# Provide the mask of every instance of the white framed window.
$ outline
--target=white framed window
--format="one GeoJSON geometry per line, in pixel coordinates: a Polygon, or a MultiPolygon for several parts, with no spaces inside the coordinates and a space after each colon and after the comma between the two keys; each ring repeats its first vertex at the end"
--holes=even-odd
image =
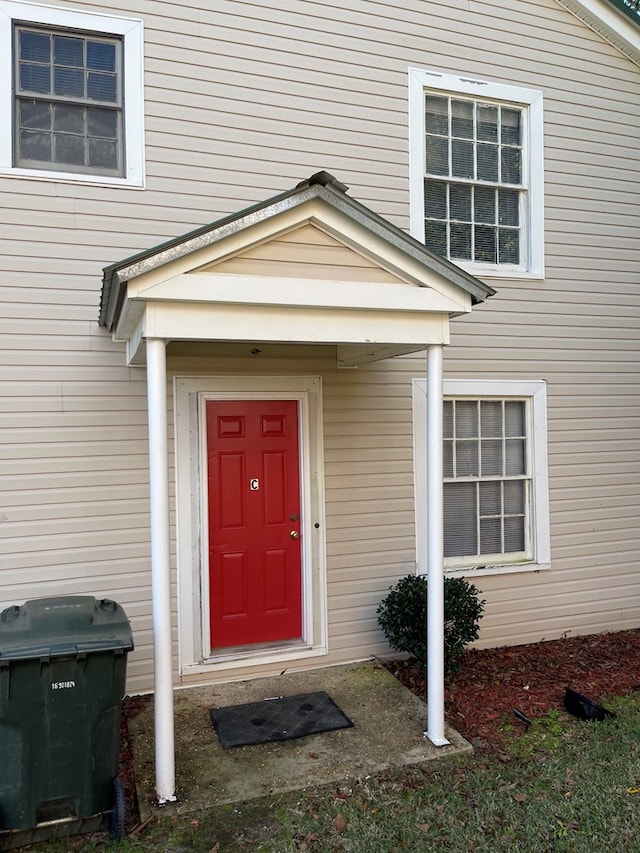
{"type": "Polygon", "coordinates": [[[132,19],[20,2],[0,0],[0,117],[5,128],[12,128],[0,139],[0,172],[18,176],[143,186],[144,177],[142,21],[132,19]]]}
{"type": "MultiPolygon", "coordinates": [[[[457,574],[484,574],[518,570],[547,568],[550,562],[547,457],[546,442],[546,382],[540,381],[504,380],[444,380],[443,431],[444,551],[446,572],[457,574]]],[[[416,532],[418,571],[426,572],[426,382],[422,379],[413,379],[416,532]]]]}
{"type": "Polygon", "coordinates": [[[409,72],[410,179],[411,183],[411,233],[429,248],[479,276],[542,277],[544,273],[543,122],[543,97],[540,91],[411,68],[409,72]]]}

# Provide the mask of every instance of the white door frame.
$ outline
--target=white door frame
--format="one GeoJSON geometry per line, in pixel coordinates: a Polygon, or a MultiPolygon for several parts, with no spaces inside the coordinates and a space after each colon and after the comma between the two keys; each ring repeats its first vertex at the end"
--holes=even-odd
{"type": "Polygon", "coordinates": [[[298,376],[229,376],[175,377],[176,518],[178,595],[179,668],[182,675],[232,669],[244,666],[302,659],[327,653],[326,567],[321,382],[320,377],[298,376]],[[303,626],[303,642],[220,652],[214,656],[206,656],[210,645],[208,609],[209,605],[209,585],[207,527],[207,501],[205,408],[207,400],[243,400],[293,399],[298,402],[301,503],[303,626]]]}

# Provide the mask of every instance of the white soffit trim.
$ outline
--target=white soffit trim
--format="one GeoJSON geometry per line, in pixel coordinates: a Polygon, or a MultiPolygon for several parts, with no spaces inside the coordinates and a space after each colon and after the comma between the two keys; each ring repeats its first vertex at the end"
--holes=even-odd
{"type": "Polygon", "coordinates": [[[640,27],[632,23],[626,16],[605,0],[557,0],[557,2],[572,13],[583,22],[636,64],[640,65],[640,27]]]}

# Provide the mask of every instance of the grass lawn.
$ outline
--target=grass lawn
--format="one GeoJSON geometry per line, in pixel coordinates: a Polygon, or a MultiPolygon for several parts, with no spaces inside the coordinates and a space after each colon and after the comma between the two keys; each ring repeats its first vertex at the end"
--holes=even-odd
{"type": "Polygon", "coordinates": [[[315,789],[177,817],[161,816],[121,843],[109,843],[102,835],[28,848],[49,853],[117,853],[147,853],[152,850],[167,853],[238,853],[242,851],[269,853],[401,853],[405,851],[485,851],[489,853],[561,853],[565,851],[640,852],[640,694],[634,693],[626,697],[609,699],[605,705],[616,713],[616,719],[587,723],[554,710],[534,723],[527,733],[516,719],[504,719],[505,741],[504,750],[434,763],[407,771],[356,780],[345,786],[315,789]]]}

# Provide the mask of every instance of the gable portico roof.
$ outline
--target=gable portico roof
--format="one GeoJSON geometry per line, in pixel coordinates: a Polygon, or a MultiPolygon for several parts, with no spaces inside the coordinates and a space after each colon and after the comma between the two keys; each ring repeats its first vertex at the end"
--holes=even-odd
{"type": "Polygon", "coordinates": [[[127,282],[185,256],[230,237],[258,223],[263,222],[279,214],[296,208],[317,198],[355,222],[376,237],[393,246],[431,272],[444,278],[470,296],[472,304],[479,304],[496,292],[492,288],[454,264],[432,252],[418,241],[361,203],[346,194],[348,188],[329,173],[324,171],[313,175],[291,189],[236,213],[108,266],[104,268],[99,323],[112,331],[124,296],[127,282]]]}

